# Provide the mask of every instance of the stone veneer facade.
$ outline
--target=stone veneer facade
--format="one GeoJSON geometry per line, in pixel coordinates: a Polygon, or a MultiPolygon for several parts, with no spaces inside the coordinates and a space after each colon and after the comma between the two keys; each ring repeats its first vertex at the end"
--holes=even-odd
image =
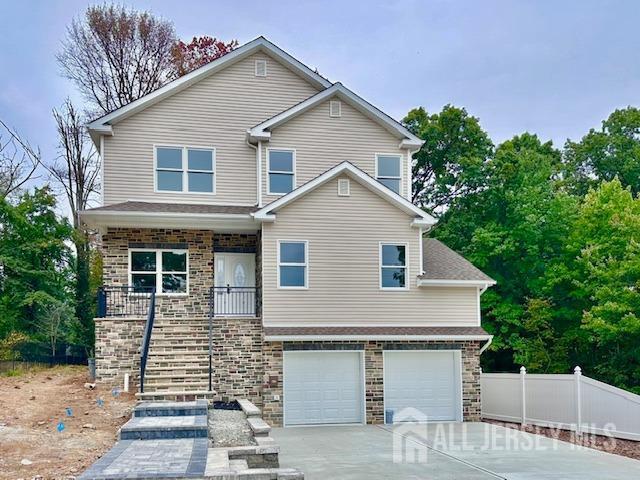
{"type": "Polygon", "coordinates": [[[140,351],[146,318],[107,317],[109,318],[95,318],[95,339],[96,378],[100,381],[115,384],[122,384],[124,373],[130,373],[133,384],[138,385],[140,365],[140,351]]]}
{"type": "Polygon", "coordinates": [[[129,285],[129,248],[151,248],[188,249],[188,294],[167,296],[156,295],[156,316],[169,317],[192,316],[208,316],[208,291],[213,285],[213,232],[206,230],[109,228],[102,238],[103,268],[103,284],[107,287],[129,285]]]}
{"type": "MultiPolygon", "coordinates": [[[[275,427],[283,424],[283,351],[307,349],[313,350],[355,349],[364,351],[365,369],[366,423],[378,424],[384,422],[383,400],[383,351],[405,349],[453,349],[462,351],[463,415],[464,421],[478,421],[480,417],[480,377],[479,352],[481,341],[449,341],[427,342],[414,341],[308,342],[264,342],[261,318],[215,318],[214,325],[216,351],[214,359],[215,387],[220,400],[247,398],[263,409],[263,417],[275,427]]],[[[256,253],[256,286],[260,289],[261,267],[260,235],[234,234],[218,234],[204,230],[110,228],[103,237],[104,286],[128,286],[128,248],[177,248],[189,250],[189,294],[175,297],[157,296],[157,318],[200,317],[204,320],[208,314],[208,289],[213,285],[215,252],[256,253]]],[[[139,354],[145,319],[112,318],[96,319],[96,363],[98,380],[121,384],[123,374],[129,372],[137,385],[139,366],[139,354]]]]}

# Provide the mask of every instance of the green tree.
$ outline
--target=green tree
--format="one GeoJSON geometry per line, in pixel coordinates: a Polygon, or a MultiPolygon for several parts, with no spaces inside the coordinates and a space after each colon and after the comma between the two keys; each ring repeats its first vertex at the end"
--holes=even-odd
{"type": "Polygon", "coordinates": [[[492,153],[493,145],[487,134],[482,129],[477,118],[469,115],[465,109],[447,105],[440,113],[429,115],[423,107],[411,110],[402,122],[411,131],[426,142],[414,156],[413,172],[412,201],[428,212],[439,217],[457,198],[472,194],[484,186],[484,165],[492,153]]]}
{"type": "Polygon", "coordinates": [[[585,194],[590,187],[596,187],[602,181],[610,181],[617,177],[623,186],[630,187],[634,195],[640,194],[640,109],[633,107],[627,107],[613,112],[602,124],[601,130],[591,129],[587,135],[579,142],[568,141],[565,147],[566,175],[571,185],[581,194],[585,194]]]}
{"type": "Polygon", "coordinates": [[[72,228],[66,220],[59,219],[55,214],[56,200],[46,187],[23,195],[15,206],[4,199],[0,201],[0,338],[5,338],[11,332],[21,332],[35,335],[38,331],[38,322],[48,306],[52,304],[68,303],[68,299],[73,297],[73,255],[68,245],[72,235],[72,228]]]}
{"type": "Polygon", "coordinates": [[[587,343],[581,351],[580,363],[602,380],[640,393],[640,199],[632,197],[630,186],[625,189],[617,178],[601,185],[587,194],[579,210],[570,238],[567,257],[573,260],[567,269],[576,303],[575,312],[582,322],[583,331],[587,334],[587,343]]]}
{"type": "Polygon", "coordinates": [[[497,285],[483,295],[484,320],[483,324],[488,331],[496,335],[490,353],[483,358],[486,366],[503,369],[515,367],[514,361],[531,364],[533,358],[541,371],[550,371],[565,367],[568,363],[567,349],[559,342],[553,352],[544,350],[544,346],[560,341],[563,331],[568,330],[571,325],[556,325],[552,310],[557,307],[545,295],[547,286],[544,280],[545,274],[564,258],[564,249],[578,200],[561,192],[557,178],[562,167],[560,152],[549,142],[543,143],[534,135],[525,133],[501,144],[484,169],[487,175],[485,188],[457,200],[443,216],[433,234],[465,256],[497,281],[497,285]]]}

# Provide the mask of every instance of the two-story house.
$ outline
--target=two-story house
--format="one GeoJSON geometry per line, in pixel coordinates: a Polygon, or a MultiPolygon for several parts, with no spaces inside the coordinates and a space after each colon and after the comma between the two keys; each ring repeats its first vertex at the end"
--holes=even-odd
{"type": "Polygon", "coordinates": [[[416,408],[433,420],[478,420],[480,412],[479,357],[492,338],[481,327],[480,296],[494,281],[440,242],[424,237],[436,220],[411,203],[411,157],[424,143],[405,127],[339,83],[331,82],[261,37],[150,94],[91,123],[88,128],[102,159],[102,206],[82,212],[82,219],[100,232],[105,270],[96,323],[96,356],[98,380],[121,383],[127,374],[139,385],[141,399],[204,397],[228,400],[245,397],[263,407],[264,416],[274,424],[380,423],[408,407],[416,408]]]}

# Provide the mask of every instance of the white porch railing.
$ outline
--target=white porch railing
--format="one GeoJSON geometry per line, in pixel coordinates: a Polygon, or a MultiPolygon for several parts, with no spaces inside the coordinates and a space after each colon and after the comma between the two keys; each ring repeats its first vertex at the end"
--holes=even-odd
{"type": "Polygon", "coordinates": [[[521,367],[520,374],[494,373],[481,373],[482,414],[484,418],[517,423],[556,427],[582,433],[605,434],[619,438],[640,441],[640,396],[582,375],[580,367],[576,367],[573,374],[527,374],[525,367],[521,367]]]}

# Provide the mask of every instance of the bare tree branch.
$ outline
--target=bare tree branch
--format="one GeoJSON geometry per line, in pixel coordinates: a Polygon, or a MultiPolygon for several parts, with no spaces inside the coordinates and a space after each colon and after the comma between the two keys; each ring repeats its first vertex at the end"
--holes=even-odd
{"type": "Polygon", "coordinates": [[[17,132],[9,127],[6,123],[0,120],[0,159],[0,199],[4,199],[20,190],[29,180],[33,179],[36,171],[41,162],[41,154],[39,148],[32,147],[29,142],[21,138],[17,132]]]}
{"type": "Polygon", "coordinates": [[[84,124],[84,120],[68,98],[60,110],[53,109],[53,114],[57,129],[59,141],[58,146],[59,156],[54,163],[44,165],[51,175],[64,191],[73,217],[74,228],[80,228],[79,212],[87,208],[91,200],[99,191],[99,179],[100,166],[98,156],[89,139],[84,124]]]}
{"type": "Polygon", "coordinates": [[[157,89],[176,76],[171,52],[176,44],[175,31],[171,23],[148,12],[139,12],[120,6],[107,4],[89,7],[83,19],[75,19],[68,28],[62,51],[56,56],[64,76],[73,81],[83,95],[94,107],[93,115],[105,114],[131,102],[157,89]]]}

